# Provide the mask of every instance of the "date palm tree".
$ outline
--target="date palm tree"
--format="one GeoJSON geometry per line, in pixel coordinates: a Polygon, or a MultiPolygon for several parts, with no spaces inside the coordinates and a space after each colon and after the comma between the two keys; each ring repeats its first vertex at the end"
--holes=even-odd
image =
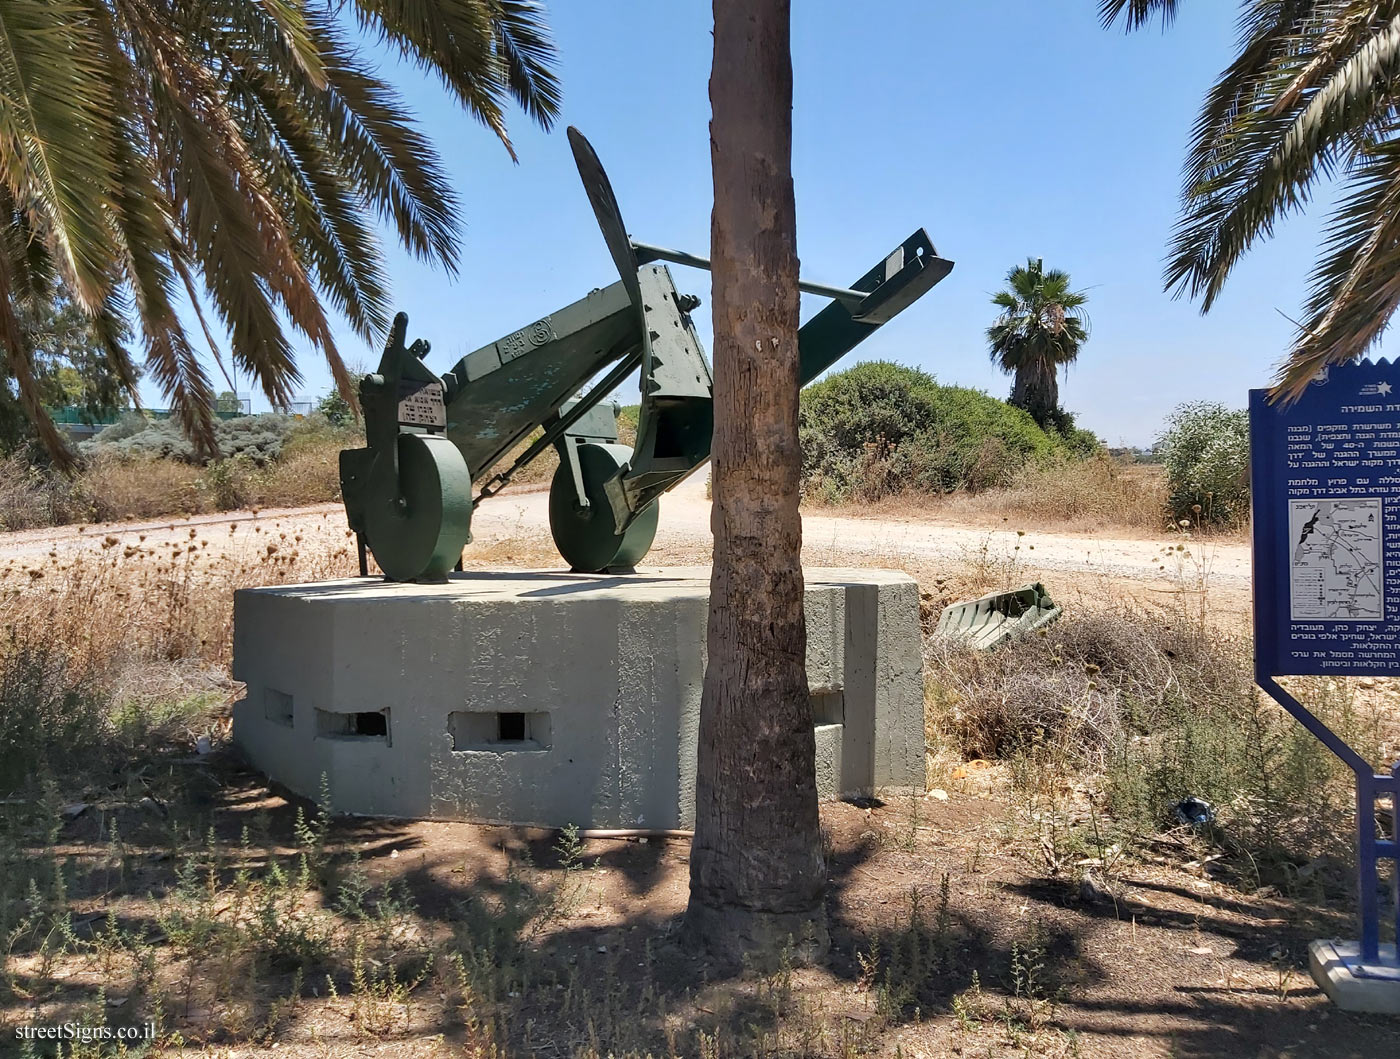
{"type": "Polygon", "coordinates": [[[813,724],[806,670],[806,630],[798,502],[801,459],[798,437],[799,305],[794,187],[791,166],[793,80],[790,47],[790,0],[715,0],[710,130],[714,197],[711,236],[714,335],[713,562],[707,633],[708,654],[699,718],[695,815],[686,934],[726,964],[775,965],[787,945],[803,960],[817,957],[829,942],[823,902],[826,874],[820,840],[813,724]]]}
{"type": "Polygon", "coordinates": [[[1012,268],[1006,276],[1007,287],[993,296],[992,301],[1002,311],[987,332],[991,360],[1014,378],[1009,404],[1025,409],[1042,426],[1052,426],[1059,412],[1058,371],[1075,360],[1087,336],[1087,319],[1082,311],[1087,299],[1082,293],[1070,290],[1070,275],[1060,270],[1044,270],[1042,259],[1030,258],[1025,265],[1012,268]]]}
{"type": "Polygon", "coordinates": [[[134,355],[123,340],[123,321],[136,323],[146,364],[191,436],[210,444],[214,393],[176,308],[187,297],[216,359],[215,323],[227,333],[232,358],[275,404],[286,401],[299,378],[288,328],[299,332],[324,355],[341,390],[350,396],[350,381],[332,337],[328,311],[341,315],[361,337],[371,341],[388,322],[387,279],[374,227],[384,221],[411,253],[452,270],[458,253],[458,206],[440,162],[393,89],[371,71],[346,36],[347,21],[417,67],[434,73],[465,110],[486,125],[510,151],[504,112],[512,99],[546,128],[559,108],[553,48],[541,7],[531,0],[4,0],[0,4],[0,344],[19,395],[48,448],[61,457],[64,444],[42,408],[21,309],[58,280],[99,329],[114,371],[134,394],[134,355]]]}
{"type": "MultiPolygon", "coordinates": [[[[1292,347],[1275,380],[1280,394],[1297,395],[1322,367],[1360,357],[1381,335],[1400,301],[1400,43],[1400,1],[1384,0],[1246,0],[1241,5],[1238,54],[1208,93],[1193,130],[1184,167],[1181,212],[1172,239],[1165,275],[1167,289],[1201,299],[1202,312],[1210,309],[1236,263],[1257,242],[1270,236],[1278,220],[1306,206],[1319,181],[1340,177],[1344,186],[1312,275],[1311,290],[1292,347]]],[[[1106,27],[1120,20],[1131,31],[1159,18],[1165,27],[1177,12],[1178,0],[1101,0],[1100,13],[1106,27]]]]}

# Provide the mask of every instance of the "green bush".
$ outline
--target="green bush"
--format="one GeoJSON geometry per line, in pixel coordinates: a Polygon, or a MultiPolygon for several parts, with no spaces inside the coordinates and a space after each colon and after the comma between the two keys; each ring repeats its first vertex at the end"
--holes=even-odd
{"type": "Polygon", "coordinates": [[[802,392],[800,418],[804,485],[808,495],[830,502],[877,499],[909,488],[927,492],[975,491],[1006,484],[1026,463],[1098,449],[1097,439],[1069,423],[1070,437],[1042,430],[1027,413],[971,388],[939,385],[930,374],[914,368],[886,362],[868,362],[832,376],[802,392]]]}
{"type": "MultiPolygon", "coordinates": [[[[189,463],[199,463],[193,445],[182,434],[174,420],[148,420],[138,414],[131,414],[108,427],[80,446],[84,454],[91,456],[112,454],[124,457],[143,457],[173,459],[189,463]]],[[[259,466],[279,457],[283,445],[303,421],[288,415],[270,413],[215,421],[215,432],[220,458],[226,459],[242,454],[259,466]]]]}
{"type": "Polygon", "coordinates": [[[1170,508],[1175,518],[1221,525],[1239,524],[1247,519],[1249,510],[1249,428],[1247,411],[1233,410],[1215,402],[1193,402],[1178,406],[1169,417],[1156,447],[1167,470],[1170,508]]]}
{"type": "Polygon", "coordinates": [[[338,427],[344,427],[353,424],[355,420],[355,412],[351,405],[336,389],[332,389],[317,403],[316,412],[332,425],[338,427]]]}
{"type": "Polygon", "coordinates": [[[619,435],[619,442],[623,444],[634,444],[639,423],[640,404],[619,406],[616,417],[619,435]]]}
{"type": "Polygon", "coordinates": [[[1085,459],[1105,453],[1106,449],[1101,439],[1091,431],[1077,426],[1073,414],[1059,410],[1055,418],[1054,429],[1051,433],[1052,439],[1058,435],[1057,439],[1071,457],[1085,459]]]}
{"type": "Polygon", "coordinates": [[[254,498],[253,481],[255,468],[251,459],[244,453],[232,457],[211,462],[201,476],[199,485],[208,495],[215,510],[222,511],[235,510],[251,506],[254,498]]]}

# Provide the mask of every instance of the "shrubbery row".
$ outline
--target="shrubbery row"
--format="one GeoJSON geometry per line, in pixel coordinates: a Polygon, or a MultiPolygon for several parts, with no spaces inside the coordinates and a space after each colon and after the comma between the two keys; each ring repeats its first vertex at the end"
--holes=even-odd
{"type": "Polygon", "coordinates": [[[916,368],[885,362],[868,362],[832,376],[803,391],[800,418],[804,483],[809,496],[829,502],[876,499],[909,489],[941,494],[961,489],[977,491],[1008,484],[1027,463],[1090,455],[1101,447],[1096,436],[1069,426],[1065,434],[1043,431],[1027,413],[971,388],[939,385],[931,375],[916,368]]]}
{"type": "MultiPolygon", "coordinates": [[[[174,459],[193,464],[206,462],[197,457],[194,445],[182,434],[175,420],[151,420],[137,412],[130,412],[79,446],[81,453],[90,456],[112,454],[120,456],[174,459]]],[[[307,421],[289,415],[269,413],[215,421],[215,437],[222,460],[242,455],[260,466],[278,457],[288,439],[307,421]]]]}
{"type": "Polygon", "coordinates": [[[356,427],[338,427],[318,415],[302,419],[280,415],[250,416],[223,422],[218,433],[221,457],[201,466],[189,444],[168,421],[147,421],[133,414],[79,446],[85,466],[72,477],[30,463],[22,454],[0,459],[0,532],[67,523],[188,515],[256,506],[289,507],[339,499],[338,451],[364,442],[356,427]]]}
{"type": "MultiPolygon", "coordinates": [[[[885,362],[869,362],[831,376],[803,391],[800,416],[804,491],[809,498],[828,503],[875,500],[904,492],[932,494],[971,493],[1021,484],[1028,469],[1054,474],[1065,462],[1107,457],[1105,448],[1091,432],[1074,427],[1072,416],[1062,415],[1062,429],[1041,429],[1027,413],[977,390],[938,384],[933,376],[916,368],[885,362]]],[[[1209,401],[1180,405],[1169,418],[1153,452],[1167,468],[1167,507],[1151,517],[1237,527],[1249,518],[1248,414],[1209,401]]]]}

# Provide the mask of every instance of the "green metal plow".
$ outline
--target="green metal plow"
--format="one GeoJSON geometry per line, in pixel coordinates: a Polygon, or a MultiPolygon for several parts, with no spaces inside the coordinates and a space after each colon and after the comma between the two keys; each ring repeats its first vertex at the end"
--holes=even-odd
{"type": "MultiPolygon", "coordinates": [[[[350,527],[357,535],[362,575],[367,569],[366,546],[390,580],[440,580],[460,562],[475,506],[501,490],[515,474],[553,445],[560,457],[549,495],[549,521],[555,545],[573,570],[595,572],[632,568],[650,549],[658,524],[658,499],[709,459],[713,424],[711,371],[690,317],[700,299],[678,291],[663,261],[708,269],[706,258],[630,240],[606,173],[588,141],[572,127],[567,131],[579,172],[621,280],[476,350],[439,375],[427,367],[428,342],[407,343],[407,316],[397,314],[377,371],[361,378],[360,393],[366,428],[366,447],[340,453],[341,486],[350,527]],[[641,371],[641,403],[635,446],[620,446],[610,394],[629,375],[641,371]],[[506,466],[503,459],[539,428],[543,434],[506,466]]],[[[922,228],[847,288],[801,281],[800,288],[833,300],[799,330],[801,383],[810,382],[947,275],[954,263],[939,257],[922,228]]]]}

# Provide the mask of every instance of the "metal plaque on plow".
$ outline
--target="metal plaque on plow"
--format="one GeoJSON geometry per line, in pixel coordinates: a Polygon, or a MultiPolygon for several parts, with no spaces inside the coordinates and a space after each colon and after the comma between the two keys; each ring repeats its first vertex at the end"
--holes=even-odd
{"type": "Polygon", "coordinates": [[[1400,675],[1400,367],[1382,360],[1333,366],[1295,402],[1271,401],[1266,391],[1251,391],[1251,444],[1256,652],[1265,674],[1400,675]]]}
{"type": "Polygon", "coordinates": [[[399,385],[398,420],[400,424],[445,429],[447,424],[445,402],[442,383],[436,381],[426,382],[419,380],[401,379],[399,385]]]}

